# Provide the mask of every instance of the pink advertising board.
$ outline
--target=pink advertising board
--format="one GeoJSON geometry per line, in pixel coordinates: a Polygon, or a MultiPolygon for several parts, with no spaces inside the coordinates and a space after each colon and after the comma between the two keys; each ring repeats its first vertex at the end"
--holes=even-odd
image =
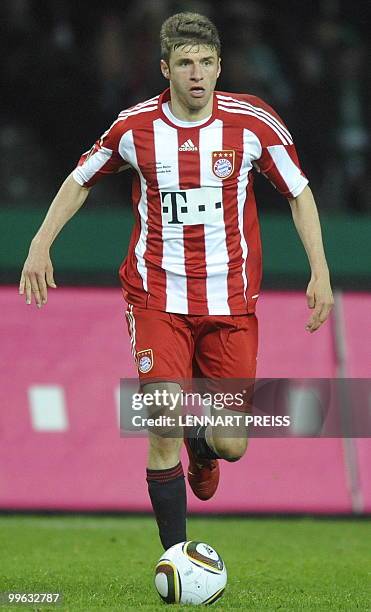
{"type": "MultiPolygon", "coordinates": [[[[135,376],[124,314],[125,306],[118,289],[61,288],[51,293],[48,306],[40,311],[33,306],[26,306],[14,286],[0,289],[1,316],[0,387],[0,509],[110,510],[141,511],[150,510],[145,481],[146,452],[147,442],[142,438],[119,438],[119,379],[135,376]]],[[[189,509],[200,512],[350,512],[352,507],[347,482],[342,441],[338,439],[294,439],[253,439],[245,457],[234,465],[223,462],[221,485],[216,496],[205,505],[189,493],[189,509]]],[[[258,371],[260,377],[332,377],[335,373],[332,327],[328,324],[318,334],[308,335],[304,328],[308,314],[304,295],[293,293],[265,293],[259,302],[260,344],[258,371]]],[[[370,459],[368,440],[358,440],[361,483],[370,491],[370,482],[366,466],[370,459]]],[[[364,337],[350,333],[352,345],[352,375],[357,376],[364,359],[357,361],[359,352],[364,350],[364,337]]],[[[366,295],[362,301],[369,304],[363,315],[370,311],[371,297],[366,295]]],[[[365,503],[370,510],[370,500],[365,493],[365,503]]]]}

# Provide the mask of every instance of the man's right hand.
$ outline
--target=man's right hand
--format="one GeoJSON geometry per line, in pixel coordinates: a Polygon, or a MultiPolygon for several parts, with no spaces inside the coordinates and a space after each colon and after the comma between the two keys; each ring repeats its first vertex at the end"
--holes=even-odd
{"type": "Polygon", "coordinates": [[[54,199],[40,228],[31,243],[30,250],[22,271],[19,288],[19,293],[26,296],[26,303],[31,304],[33,294],[36,305],[40,308],[47,303],[47,287],[56,288],[53,276],[53,268],[49,253],[51,245],[68,220],[72,218],[84,203],[89,193],[89,188],[82,187],[70,174],[61,186],[54,199]]]}
{"type": "Polygon", "coordinates": [[[31,304],[33,294],[35,303],[39,309],[47,302],[47,287],[57,288],[53,276],[53,268],[49,253],[49,249],[41,246],[31,244],[28,256],[25,262],[21,275],[19,290],[20,295],[25,295],[27,304],[31,304]]]}

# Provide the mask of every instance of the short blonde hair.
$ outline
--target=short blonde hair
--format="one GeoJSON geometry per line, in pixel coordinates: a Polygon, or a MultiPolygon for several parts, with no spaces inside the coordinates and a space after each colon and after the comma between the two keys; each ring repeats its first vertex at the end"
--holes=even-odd
{"type": "Polygon", "coordinates": [[[220,56],[221,46],[218,30],[214,24],[206,17],[198,13],[186,12],[182,12],[174,15],[168,18],[162,25],[160,33],[161,53],[161,58],[168,62],[170,57],[171,51],[181,46],[187,45],[191,46],[196,45],[205,45],[216,50],[218,57],[220,56]]]}

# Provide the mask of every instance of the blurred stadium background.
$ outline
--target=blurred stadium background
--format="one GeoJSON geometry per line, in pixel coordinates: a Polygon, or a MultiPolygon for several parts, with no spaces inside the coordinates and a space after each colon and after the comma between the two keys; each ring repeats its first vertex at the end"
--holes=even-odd
{"type": "MultiPolygon", "coordinates": [[[[85,207],[63,231],[52,252],[58,290],[50,295],[48,307],[39,312],[16,295],[19,275],[30,242],[56,190],[81,155],[108,126],[120,110],[161,91],[166,85],[160,76],[158,34],[161,23],[169,15],[180,10],[194,10],[209,15],[221,30],[223,66],[219,89],[250,92],[262,97],[280,113],[293,132],[303,167],[309,177],[320,211],[327,254],[336,293],[336,306],[332,321],[310,338],[305,332],[307,261],[292,224],[288,205],[258,176],[256,186],[263,237],[265,277],[258,312],[262,332],[258,374],[262,377],[370,377],[369,345],[371,301],[370,111],[369,32],[370,3],[359,1],[324,0],[280,3],[231,0],[227,2],[152,0],[117,2],[37,0],[2,0],[0,14],[7,26],[1,40],[2,111],[0,121],[1,178],[0,223],[2,230],[0,253],[1,282],[0,507],[4,510],[150,511],[144,479],[146,440],[120,438],[118,424],[118,379],[135,375],[127,336],[117,270],[126,250],[131,227],[130,172],[108,180],[94,189],[85,207]]],[[[224,466],[220,491],[207,507],[190,496],[190,509],[198,512],[371,513],[370,445],[368,439],[294,439],[286,440],[253,440],[245,458],[237,464],[224,466]]]]}

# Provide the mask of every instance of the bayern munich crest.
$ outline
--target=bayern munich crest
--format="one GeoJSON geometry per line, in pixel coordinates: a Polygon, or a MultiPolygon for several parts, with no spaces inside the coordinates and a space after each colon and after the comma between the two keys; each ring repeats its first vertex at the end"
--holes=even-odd
{"type": "Polygon", "coordinates": [[[218,151],[212,151],[212,168],[214,175],[221,179],[225,179],[229,177],[233,174],[235,161],[235,150],[222,150],[218,151]]]}
{"type": "Polygon", "coordinates": [[[137,352],[137,360],[138,370],[142,373],[146,373],[150,371],[152,369],[154,361],[153,358],[153,353],[152,349],[146,349],[137,352]]]}

